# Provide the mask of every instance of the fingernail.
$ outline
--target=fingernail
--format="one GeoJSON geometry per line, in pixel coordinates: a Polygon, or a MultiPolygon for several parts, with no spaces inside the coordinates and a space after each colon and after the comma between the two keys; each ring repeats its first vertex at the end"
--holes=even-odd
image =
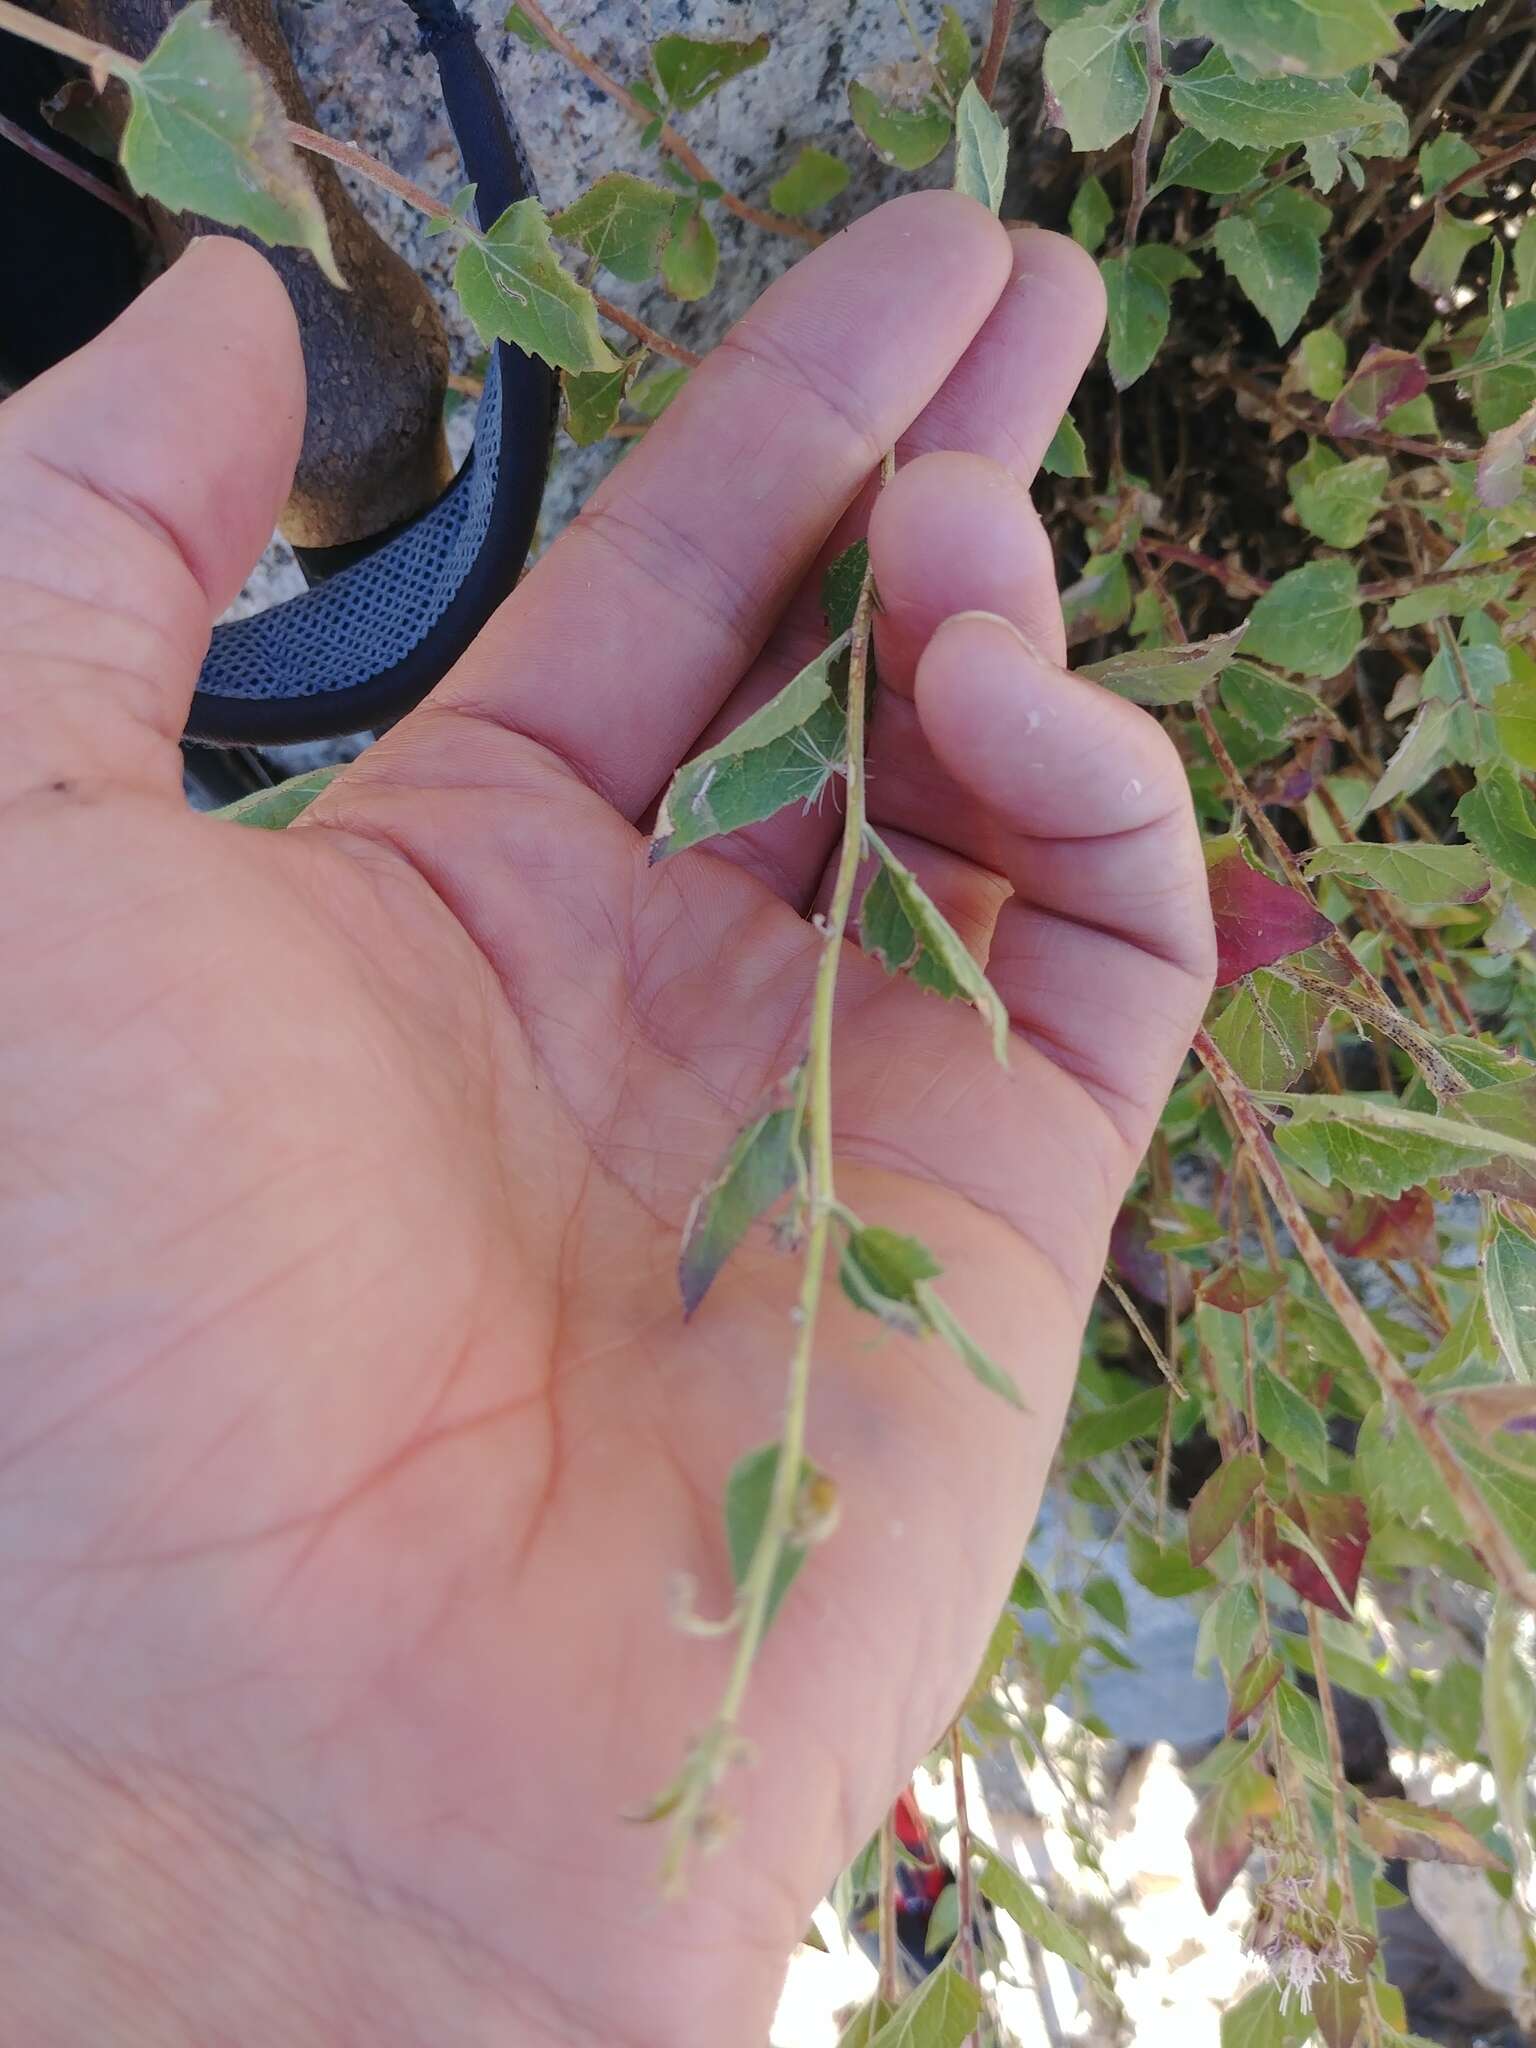
{"type": "Polygon", "coordinates": [[[1002,615],[982,609],[970,609],[951,615],[942,625],[950,625],[965,621],[977,622],[1000,629],[1007,634],[1026,655],[1036,662],[1043,659],[1040,651],[1017,624],[1002,615]]]}

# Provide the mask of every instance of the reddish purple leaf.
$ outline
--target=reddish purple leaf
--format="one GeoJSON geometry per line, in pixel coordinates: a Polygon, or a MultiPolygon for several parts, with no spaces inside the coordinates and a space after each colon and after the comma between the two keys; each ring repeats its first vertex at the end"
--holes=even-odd
{"type": "Polygon", "coordinates": [[[1258,1455],[1250,1450],[1223,1462],[1202,1486],[1187,1514],[1187,1542],[1192,1563],[1202,1566],[1244,1514],[1262,1479],[1263,1469],[1258,1455]]]}
{"type": "Polygon", "coordinates": [[[1278,1815],[1280,1804],[1276,1782],[1252,1762],[1241,1765],[1207,1792],[1186,1832],[1199,1896],[1206,1913],[1213,1914],[1252,1853],[1255,1825],[1278,1815]]]}
{"type": "Polygon", "coordinates": [[[1438,1256],[1438,1236],[1433,1200],[1424,1188],[1415,1188],[1392,1200],[1380,1197],[1357,1200],[1333,1233],[1333,1244],[1344,1256],[1373,1260],[1420,1259],[1433,1265],[1438,1256]]]}
{"type": "Polygon", "coordinates": [[[1392,412],[1421,394],[1428,386],[1428,372],[1418,357],[1408,352],[1372,344],[1329,408],[1326,423],[1328,433],[1338,439],[1373,430],[1392,412]]]}
{"type": "Polygon", "coordinates": [[[1325,1560],[1338,1590],[1308,1551],[1290,1540],[1273,1514],[1265,1513],[1260,1517],[1261,1543],[1266,1562],[1306,1601],[1345,1620],[1353,1619],[1353,1607],[1370,1532],[1366,1506],[1358,1497],[1318,1493],[1299,1494],[1283,1504],[1283,1512],[1325,1560]]]}
{"type": "Polygon", "coordinates": [[[1207,875],[1217,942],[1216,986],[1226,986],[1247,974],[1319,943],[1336,929],[1307,896],[1253,868],[1235,846],[1208,863],[1207,875]]]}
{"type": "MultiPolygon", "coordinates": [[[[1122,1283],[1147,1300],[1165,1308],[1168,1304],[1168,1262],[1163,1254],[1149,1249],[1151,1227],[1144,1209],[1129,1202],[1120,1209],[1112,1228],[1109,1247],[1110,1259],[1122,1283]]],[[[1194,1279],[1187,1265],[1176,1259],[1172,1263],[1175,1309],[1179,1317],[1187,1313],[1194,1300],[1194,1279]]]]}

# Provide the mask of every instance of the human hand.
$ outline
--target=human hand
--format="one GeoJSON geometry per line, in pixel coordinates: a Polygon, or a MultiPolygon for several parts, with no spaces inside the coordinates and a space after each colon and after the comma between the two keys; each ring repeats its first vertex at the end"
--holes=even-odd
{"type": "Polygon", "coordinates": [[[210,625],[259,551],[290,476],[303,409],[301,364],[288,304],[263,260],[229,240],[200,243],[100,341],[0,411],[0,981],[0,1826],[0,2034],[21,2041],[707,2044],[758,2041],[806,1914],[954,1710],[1008,1586],[1050,1459],[1111,1220],[1200,1014],[1213,960],[1202,864],[1178,757],[1146,715],[1067,674],[1051,559],[1026,488],[1098,335],[1092,264],[1058,237],[1005,233],[970,201],[928,193],[873,213],[769,291],[514,595],[454,675],[284,834],[252,834],[185,811],[175,744],[210,625]],[[902,466],[870,518],[882,679],[869,778],[872,819],[979,950],[1017,1025],[1011,1068],[995,1069],[981,1025],[849,949],[834,1045],[839,1190],[855,1210],[934,1246],[951,1307],[1021,1384],[1030,1413],[1010,1413],[945,1354],[830,1304],[819,1339],[809,1445],[843,1503],[763,1648],[743,1725],[758,1755],[724,1787],[742,1826],[679,1906],[656,1899],[656,1837],[620,1818],[658,1789],[712,1709],[730,1646],[678,1636],[666,1618],[670,1576],[692,1573],[706,1611],[730,1604],[719,1502],[731,1463],[776,1433],[797,1271],[763,1241],[736,1255],[686,1326],[676,1296],[676,1244],[689,1201],[754,1102],[798,1055],[818,940],[809,922],[840,825],[831,803],[649,868],[643,822],[682,756],[779,686],[821,642],[816,565],[859,529],[877,456],[899,439],[902,466]]]}

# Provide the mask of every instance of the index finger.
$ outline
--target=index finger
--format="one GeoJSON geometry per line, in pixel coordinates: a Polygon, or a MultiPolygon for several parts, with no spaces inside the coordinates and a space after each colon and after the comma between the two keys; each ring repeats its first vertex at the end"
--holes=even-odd
{"type": "Polygon", "coordinates": [[[821,543],[882,454],[924,409],[982,325],[1010,276],[1011,247],[1001,226],[976,203],[948,192],[911,195],[874,211],[784,275],[710,356],[660,422],[621,464],[430,700],[434,707],[491,721],[546,746],[631,817],[640,812],[722,703],[762,644],[821,543]]]}

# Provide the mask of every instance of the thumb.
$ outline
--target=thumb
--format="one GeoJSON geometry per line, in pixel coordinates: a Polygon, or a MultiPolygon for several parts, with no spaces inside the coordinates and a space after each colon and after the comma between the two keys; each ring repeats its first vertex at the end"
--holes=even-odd
{"type": "Polygon", "coordinates": [[[0,801],[64,775],[179,789],[175,750],[214,618],[234,596],[265,543],[290,485],[304,422],[304,373],[296,323],[283,286],[263,255],[220,236],[198,241],[100,337],[0,406],[0,723],[5,731],[0,801]]]}

